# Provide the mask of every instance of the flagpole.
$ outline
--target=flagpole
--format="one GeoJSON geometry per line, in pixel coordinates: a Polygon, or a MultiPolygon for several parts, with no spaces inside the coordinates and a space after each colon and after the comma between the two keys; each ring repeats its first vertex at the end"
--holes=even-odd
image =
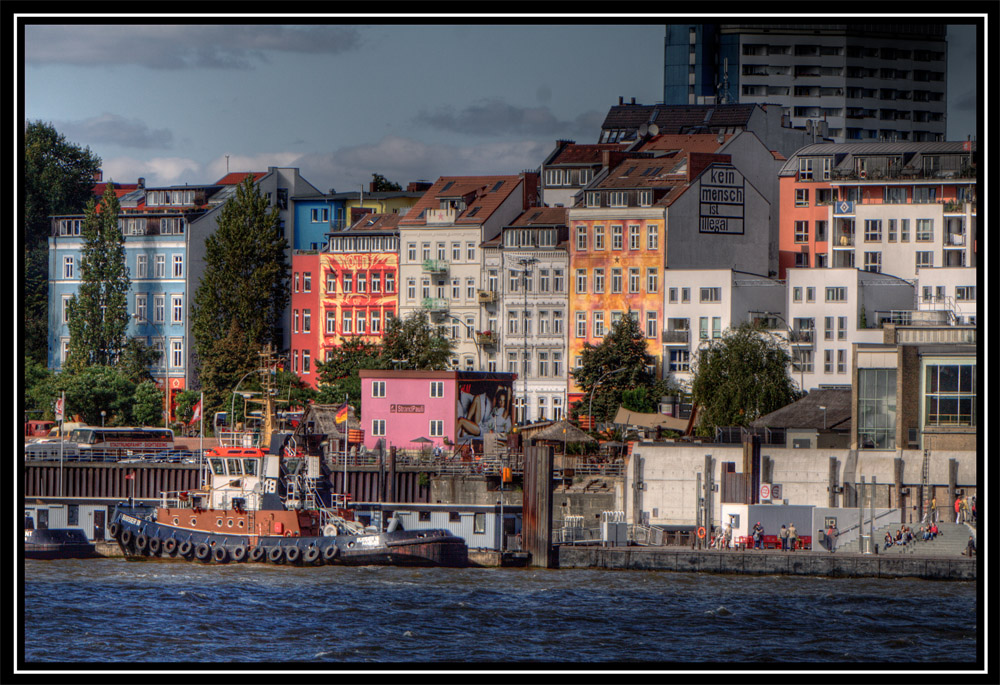
{"type": "Polygon", "coordinates": [[[59,488],[60,496],[63,496],[63,463],[64,447],[66,439],[64,426],[65,406],[65,391],[62,391],[61,396],[59,409],[60,431],[60,458],[59,481],[59,488]]]}
{"type": "MultiPolygon", "coordinates": [[[[346,509],[347,503],[347,467],[348,445],[348,435],[347,431],[348,427],[348,416],[345,416],[343,431],[344,441],[344,466],[343,489],[344,508],[346,509]]],[[[345,406],[349,399],[349,394],[345,394],[345,406]]],[[[348,415],[349,417],[349,408],[348,410],[348,415]]]]}
{"type": "Polygon", "coordinates": [[[199,470],[200,478],[203,485],[205,480],[204,467],[204,406],[203,404],[204,394],[201,390],[199,404],[200,421],[199,440],[199,470]]]}

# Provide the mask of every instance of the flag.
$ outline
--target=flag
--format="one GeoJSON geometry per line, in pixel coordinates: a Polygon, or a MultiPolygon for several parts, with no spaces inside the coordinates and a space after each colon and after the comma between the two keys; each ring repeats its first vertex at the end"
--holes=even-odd
{"type": "Polygon", "coordinates": [[[195,404],[193,408],[192,418],[188,424],[189,426],[193,425],[201,418],[202,408],[202,399],[199,399],[198,403],[195,404]]]}
{"type": "Polygon", "coordinates": [[[135,472],[132,472],[124,476],[125,479],[130,480],[134,480],[135,478],[135,472]]]}
{"type": "Polygon", "coordinates": [[[64,395],[62,395],[55,401],[55,421],[62,421],[64,417],[64,395]]]}
{"type": "Polygon", "coordinates": [[[336,424],[343,423],[347,420],[349,411],[349,405],[345,403],[337,412],[335,419],[336,424]]]}

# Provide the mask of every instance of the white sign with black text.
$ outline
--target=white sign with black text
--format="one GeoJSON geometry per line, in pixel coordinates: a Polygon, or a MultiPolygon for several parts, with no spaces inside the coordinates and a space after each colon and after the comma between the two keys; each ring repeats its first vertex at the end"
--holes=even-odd
{"type": "Polygon", "coordinates": [[[730,234],[743,235],[744,229],[745,178],[734,166],[713,164],[701,176],[699,198],[700,202],[699,233],[730,234]]]}

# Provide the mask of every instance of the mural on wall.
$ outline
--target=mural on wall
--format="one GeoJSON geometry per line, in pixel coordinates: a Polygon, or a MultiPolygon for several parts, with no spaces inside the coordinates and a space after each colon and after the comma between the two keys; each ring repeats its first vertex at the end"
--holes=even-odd
{"type": "Polygon", "coordinates": [[[353,317],[363,313],[366,323],[365,334],[358,335],[356,326],[352,328],[351,338],[359,337],[369,341],[379,341],[384,330],[387,316],[397,314],[398,290],[398,256],[394,253],[329,253],[321,255],[321,264],[323,295],[320,302],[320,324],[323,328],[322,347],[324,351],[341,345],[346,340],[342,332],[344,310],[351,310],[353,317]],[[336,290],[332,293],[326,290],[326,277],[331,272],[336,273],[336,290]],[[334,333],[325,333],[327,312],[332,312],[335,322],[334,333]],[[351,274],[352,292],[344,294],[344,273],[351,274]],[[379,322],[379,332],[372,335],[371,324],[373,314],[377,315],[379,322]],[[393,290],[386,293],[386,274],[392,274],[393,290]],[[379,292],[372,292],[373,277],[378,274],[379,292]],[[358,285],[363,282],[365,292],[358,292],[358,285]]]}
{"type": "Polygon", "coordinates": [[[744,225],[745,181],[742,174],[731,165],[711,164],[699,178],[700,191],[699,196],[699,233],[705,233],[744,235],[744,225]]]}
{"type": "Polygon", "coordinates": [[[513,393],[513,374],[506,378],[495,377],[470,379],[459,377],[457,381],[456,422],[456,442],[460,445],[483,441],[485,434],[494,433],[501,439],[505,439],[512,426],[511,408],[513,393]]]}

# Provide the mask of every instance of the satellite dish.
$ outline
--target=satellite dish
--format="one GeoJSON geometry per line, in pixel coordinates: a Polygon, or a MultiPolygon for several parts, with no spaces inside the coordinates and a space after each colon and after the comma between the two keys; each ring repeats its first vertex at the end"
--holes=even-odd
{"type": "Polygon", "coordinates": [[[648,125],[648,130],[649,134],[654,136],[659,134],[659,126],[654,123],[648,125]]]}
{"type": "Polygon", "coordinates": [[[638,134],[641,138],[646,136],[648,132],[648,128],[647,124],[643,123],[638,128],[638,134]]]}

